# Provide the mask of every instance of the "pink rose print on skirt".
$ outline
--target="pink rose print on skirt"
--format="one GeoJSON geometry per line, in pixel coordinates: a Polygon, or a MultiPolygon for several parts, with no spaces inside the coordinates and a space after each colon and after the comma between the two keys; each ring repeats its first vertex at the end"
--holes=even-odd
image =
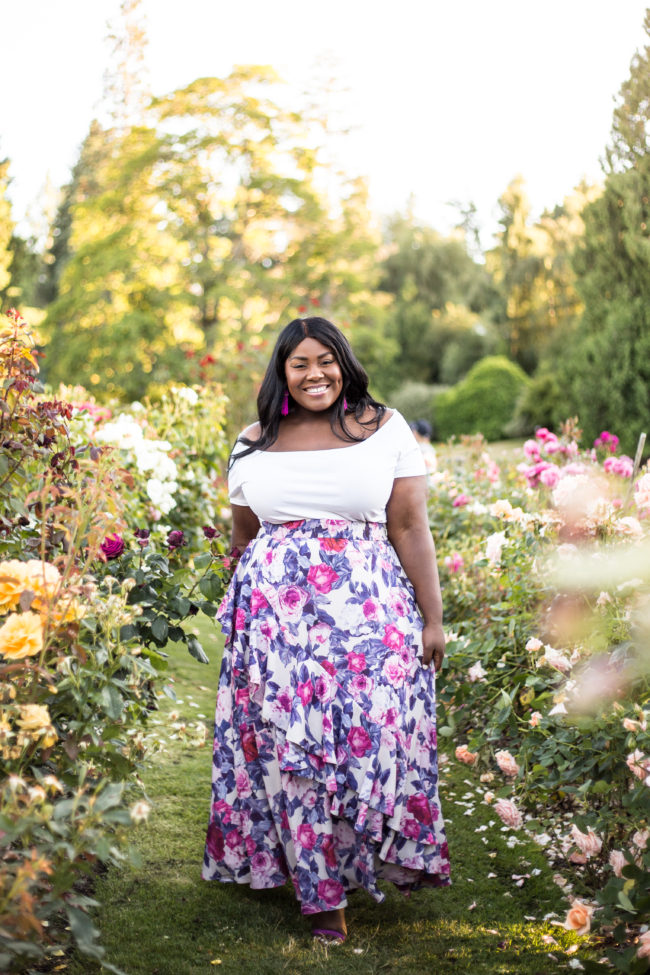
{"type": "Polygon", "coordinates": [[[323,564],[313,565],[309,568],[307,575],[307,579],[319,593],[326,594],[330,592],[334,583],[338,580],[339,576],[335,571],[328,566],[323,564]]]}
{"type": "Polygon", "coordinates": [[[308,599],[308,595],[306,591],[300,587],[295,585],[283,585],[278,590],[278,600],[280,615],[285,617],[289,622],[295,622],[301,618],[303,608],[308,599]]]}
{"type": "Polygon", "coordinates": [[[378,881],[391,881],[412,889],[449,884],[448,854],[439,804],[435,731],[435,674],[417,666],[422,627],[412,590],[382,524],[317,520],[277,526],[265,523],[243,554],[218,613],[225,637],[215,722],[211,819],[206,842],[203,871],[204,878],[265,888],[283,885],[289,875],[305,915],[344,906],[348,891],[362,886],[378,901],[384,896],[378,881]]]}
{"type": "Polygon", "coordinates": [[[353,726],[348,734],[347,738],[351,753],[356,757],[362,757],[370,751],[372,744],[371,739],[367,731],[360,726],[353,726]]]}

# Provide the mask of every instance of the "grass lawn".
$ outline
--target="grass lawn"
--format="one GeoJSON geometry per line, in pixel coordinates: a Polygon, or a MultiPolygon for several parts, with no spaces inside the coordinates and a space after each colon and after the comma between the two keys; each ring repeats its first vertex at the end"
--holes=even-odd
{"type": "MultiPolygon", "coordinates": [[[[553,923],[563,918],[567,907],[538,846],[526,843],[508,847],[509,833],[481,800],[465,769],[452,758],[444,768],[441,787],[451,849],[453,885],[448,889],[421,891],[408,900],[385,884],[386,900],[378,905],[362,892],[355,894],[348,912],[349,940],[343,945],[328,949],[312,943],[307,921],[301,917],[290,887],[253,893],[248,888],[201,881],[200,873],[210,794],[210,738],[200,747],[196,724],[203,721],[210,729],[218,675],[219,638],[208,621],[201,625],[201,638],[211,658],[209,666],[196,663],[184,648],[171,650],[170,665],[175,681],[177,704],[163,698],[150,731],[160,737],[162,749],[151,757],[143,782],[152,808],[150,819],[135,832],[140,865],[110,872],[98,880],[96,895],[102,906],[97,916],[109,962],[130,975],[196,975],[219,971],[243,975],[327,973],[333,975],[448,973],[543,975],[570,970],[580,938],[553,923]]],[[[89,960],[77,955],[64,970],[73,975],[95,975],[102,970],[89,960]]]]}

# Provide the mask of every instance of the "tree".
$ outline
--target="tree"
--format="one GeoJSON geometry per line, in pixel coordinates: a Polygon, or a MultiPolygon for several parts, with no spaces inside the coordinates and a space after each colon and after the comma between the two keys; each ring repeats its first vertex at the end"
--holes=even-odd
{"type": "Polygon", "coordinates": [[[0,294],[4,305],[5,301],[4,296],[11,280],[10,268],[13,256],[10,245],[14,228],[11,213],[11,204],[6,194],[10,180],[9,175],[9,159],[0,161],[0,294]]]}
{"type": "MultiPolygon", "coordinates": [[[[632,59],[629,79],[623,84],[613,118],[612,133],[605,159],[606,180],[603,194],[589,205],[584,212],[585,236],[574,260],[578,288],[584,303],[584,313],[576,333],[571,354],[562,364],[561,375],[570,398],[570,408],[578,413],[586,435],[593,438],[604,428],[615,429],[627,451],[633,451],[639,432],[650,428],[650,154],[648,150],[648,134],[650,127],[650,45],[632,59]]],[[[644,21],[645,32],[650,38],[650,10],[644,21]]]]}
{"type": "Polygon", "coordinates": [[[467,367],[491,349],[491,320],[499,297],[486,270],[470,257],[462,232],[446,239],[430,227],[419,225],[410,215],[393,217],[386,231],[386,255],[381,267],[380,288],[395,297],[389,312],[389,332],[399,346],[400,356],[393,369],[392,386],[407,381],[433,383],[441,381],[444,372],[458,379],[461,369],[467,367]],[[446,348],[454,344],[464,346],[467,356],[456,355],[456,362],[446,348]],[[442,368],[447,353],[447,368],[442,368]]]}

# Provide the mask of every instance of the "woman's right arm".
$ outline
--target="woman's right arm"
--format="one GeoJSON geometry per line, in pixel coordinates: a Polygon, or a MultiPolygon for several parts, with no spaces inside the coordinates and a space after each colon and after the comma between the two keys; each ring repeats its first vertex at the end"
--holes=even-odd
{"type": "Polygon", "coordinates": [[[250,542],[258,533],[260,526],[259,520],[251,508],[243,505],[235,504],[231,504],[232,516],[232,533],[231,540],[233,549],[237,549],[242,553],[250,542]]]}

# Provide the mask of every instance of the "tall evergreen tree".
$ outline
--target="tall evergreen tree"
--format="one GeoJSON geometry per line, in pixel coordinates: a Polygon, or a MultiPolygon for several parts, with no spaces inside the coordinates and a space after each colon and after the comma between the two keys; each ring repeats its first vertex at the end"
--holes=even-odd
{"type": "MultiPolygon", "coordinates": [[[[615,429],[628,451],[633,451],[640,430],[650,431],[650,156],[648,140],[650,129],[650,44],[633,57],[629,77],[622,86],[613,117],[612,133],[605,159],[606,180],[603,195],[584,210],[585,236],[575,260],[579,290],[584,302],[584,314],[577,333],[571,356],[564,364],[563,385],[570,392],[572,409],[578,413],[588,437],[596,436],[603,428],[615,429]]],[[[650,39],[650,10],[645,16],[644,29],[650,39]]]]}

